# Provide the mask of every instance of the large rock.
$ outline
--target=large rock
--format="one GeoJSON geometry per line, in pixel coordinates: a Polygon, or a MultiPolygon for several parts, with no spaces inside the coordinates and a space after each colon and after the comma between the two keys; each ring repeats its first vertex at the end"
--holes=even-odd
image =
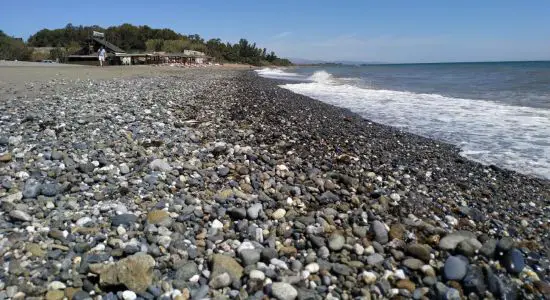
{"type": "Polygon", "coordinates": [[[211,279],[215,278],[225,272],[228,273],[232,281],[238,280],[242,277],[244,268],[233,258],[229,256],[221,254],[214,254],[212,260],[212,272],[210,277],[211,279]]]}
{"type": "Polygon", "coordinates": [[[138,253],[121,260],[115,263],[105,264],[90,264],[90,272],[100,275],[100,285],[109,286],[123,285],[133,291],[140,292],[144,292],[152,282],[153,276],[153,269],[155,265],[155,259],[149,255],[142,253],[138,253]]]}

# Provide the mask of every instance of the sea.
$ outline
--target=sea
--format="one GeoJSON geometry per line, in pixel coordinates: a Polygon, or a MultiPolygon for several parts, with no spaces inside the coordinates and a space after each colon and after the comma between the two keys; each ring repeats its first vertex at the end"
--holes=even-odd
{"type": "Polygon", "coordinates": [[[369,120],[401,129],[412,133],[453,144],[459,147],[462,156],[487,165],[493,165],[550,180],[550,62],[484,62],[480,63],[384,64],[350,66],[342,65],[328,65],[311,67],[265,68],[256,71],[260,76],[280,80],[282,88],[337,106],[349,109],[369,120]]]}

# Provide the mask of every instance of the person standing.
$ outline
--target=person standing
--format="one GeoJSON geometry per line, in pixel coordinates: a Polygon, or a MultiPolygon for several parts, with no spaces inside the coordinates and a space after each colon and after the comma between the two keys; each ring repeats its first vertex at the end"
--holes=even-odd
{"type": "Polygon", "coordinates": [[[106,52],[103,46],[101,46],[101,47],[98,51],[98,55],[99,63],[102,68],[105,61],[106,56],[106,52]]]}

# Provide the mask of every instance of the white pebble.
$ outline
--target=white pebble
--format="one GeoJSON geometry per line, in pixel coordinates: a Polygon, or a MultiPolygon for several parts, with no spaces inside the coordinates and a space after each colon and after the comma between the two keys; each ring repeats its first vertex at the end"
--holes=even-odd
{"type": "Polygon", "coordinates": [[[319,272],[320,268],[319,264],[314,262],[305,266],[305,270],[306,270],[312,274],[319,272]]]}
{"type": "Polygon", "coordinates": [[[392,193],[391,195],[390,193],[390,198],[394,201],[398,201],[396,202],[400,201],[400,195],[396,193],[392,193]]]}
{"type": "Polygon", "coordinates": [[[256,270],[252,270],[249,275],[250,280],[251,279],[254,279],[262,281],[265,279],[265,275],[262,271],[256,270]]]}
{"type": "Polygon", "coordinates": [[[394,276],[399,279],[405,279],[407,278],[403,270],[401,269],[399,269],[394,272],[394,276]]]}
{"type": "Polygon", "coordinates": [[[119,236],[124,236],[122,235],[126,234],[126,229],[121,225],[119,225],[116,230],[117,230],[117,232],[119,236]]]}
{"type": "Polygon", "coordinates": [[[365,251],[365,249],[362,245],[358,244],[355,244],[354,246],[354,250],[357,255],[363,255],[365,251]]]}
{"type": "Polygon", "coordinates": [[[86,216],[87,217],[83,217],[77,220],[76,225],[81,227],[87,224],[88,223],[92,222],[92,219],[91,218],[86,216]]]}
{"type": "Polygon", "coordinates": [[[367,284],[372,284],[376,282],[377,278],[376,274],[372,272],[366,271],[362,273],[363,277],[363,281],[367,284]]]}
{"type": "Polygon", "coordinates": [[[212,222],[212,223],[211,227],[215,229],[222,229],[223,227],[223,223],[216,219],[212,222]]]}
{"type": "Polygon", "coordinates": [[[282,208],[278,208],[272,215],[272,218],[276,220],[282,219],[286,214],[286,210],[282,208]]]}
{"type": "Polygon", "coordinates": [[[447,223],[447,224],[453,227],[457,225],[458,225],[458,220],[452,216],[448,215],[446,217],[445,215],[445,219],[447,223]]]}
{"type": "Polygon", "coordinates": [[[125,300],[135,300],[137,297],[137,295],[132,291],[127,290],[122,293],[122,298],[125,300]]]}
{"type": "Polygon", "coordinates": [[[49,284],[48,285],[48,290],[62,290],[66,288],[66,285],[63,283],[59,281],[54,281],[49,284]]]}

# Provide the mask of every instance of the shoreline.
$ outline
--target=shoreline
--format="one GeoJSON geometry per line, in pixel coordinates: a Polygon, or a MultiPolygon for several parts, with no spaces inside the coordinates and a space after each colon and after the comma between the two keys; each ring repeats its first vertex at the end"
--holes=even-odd
{"type": "Polygon", "coordinates": [[[412,298],[425,299],[490,294],[500,297],[535,299],[550,295],[550,182],[470,161],[460,156],[454,146],[371,122],[352,112],[279,88],[275,80],[262,78],[250,71],[202,68],[167,71],[163,69],[123,69],[119,72],[95,72],[78,68],[60,75],[45,67],[30,87],[24,71],[10,70],[10,79],[18,85],[0,85],[1,128],[0,197],[4,214],[0,214],[0,259],[5,270],[0,293],[31,297],[96,297],[112,299],[125,293],[147,299],[166,297],[193,299],[224,297],[299,299],[412,298]]]}

